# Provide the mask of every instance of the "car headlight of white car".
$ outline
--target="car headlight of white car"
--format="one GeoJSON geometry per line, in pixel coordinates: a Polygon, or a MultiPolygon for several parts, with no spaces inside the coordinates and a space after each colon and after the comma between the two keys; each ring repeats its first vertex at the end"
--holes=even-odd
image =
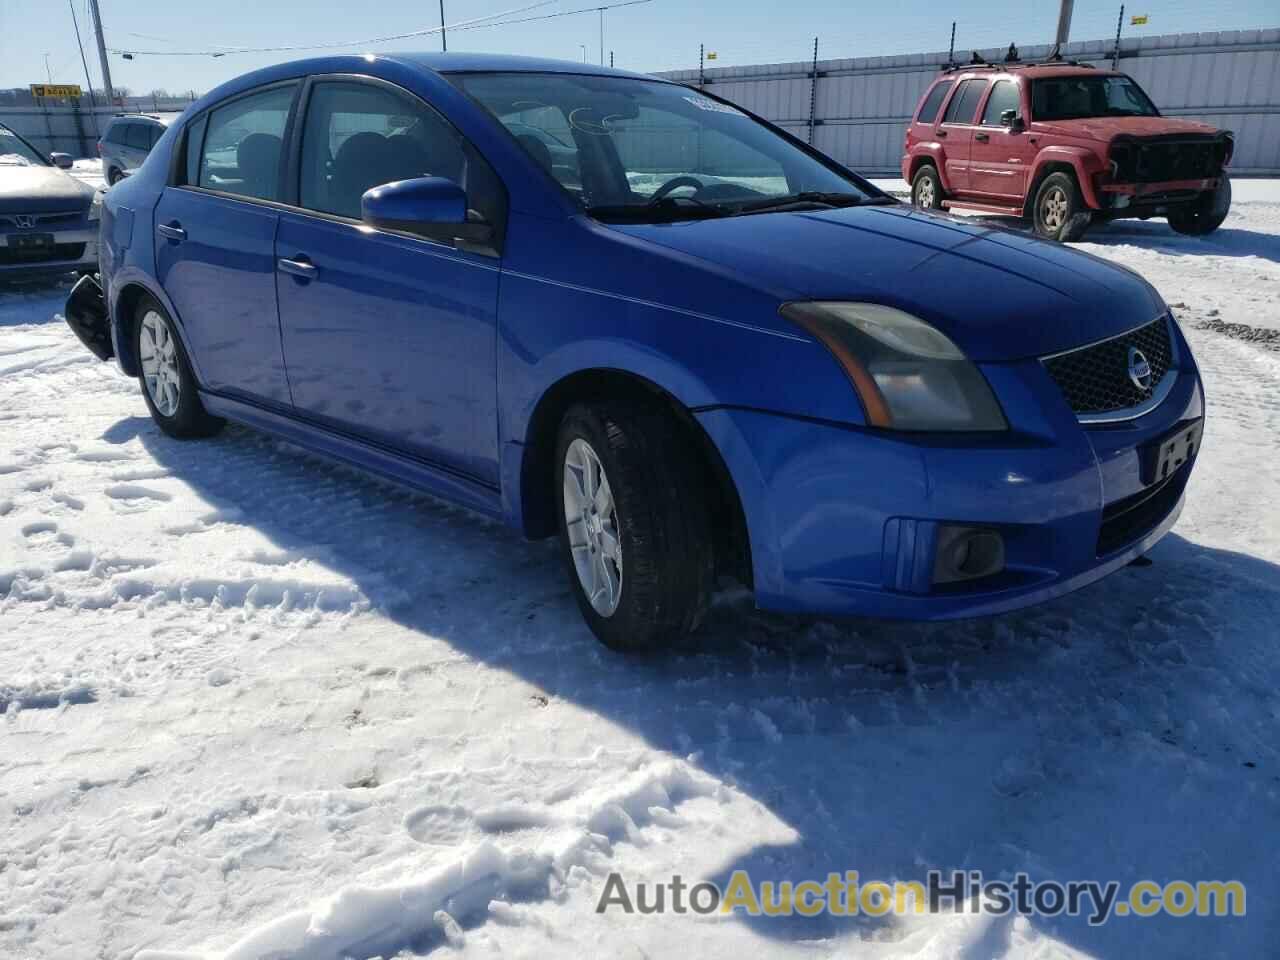
{"type": "Polygon", "coordinates": [[[103,191],[100,190],[95,192],[88,210],[87,219],[92,222],[101,220],[103,205],[103,191]]]}

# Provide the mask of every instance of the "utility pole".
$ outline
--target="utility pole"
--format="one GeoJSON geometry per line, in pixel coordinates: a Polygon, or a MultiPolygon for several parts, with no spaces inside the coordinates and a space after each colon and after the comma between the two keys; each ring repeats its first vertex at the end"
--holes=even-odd
{"type": "Polygon", "coordinates": [[[700,44],[699,63],[699,88],[705,87],[705,44],[700,44]]]}
{"type": "Polygon", "coordinates": [[[603,45],[604,23],[604,12],[605,8],[603,6],[599,8],[599,49],[600,65],[603,66],[604,62],[604,49],[603,45]]]}
{"type": "Polygon", "coordinates": [[[812,68],[807,142],[812,145],[814,137],[814,130],[816,118],[816,87],[818,76],[818,38],[814,37],[812,68]]]}
{"type": "Polygon", "coordinates": [[[114,106],[114,88],[111,80],[107,53],[106,49],[98,0],[89,0],[90,11],[93,20],[99,54],[103,86],[107,100],[108,106],[114,106]]]}
{"type": "Polygon", "coordinates": [[[95,133],[101,134],[97,112],[93,109],[96,105],[93,86],[82,43],[75,8],[75,0],[68,0],[80,54],[85,74],[87,89],[89,93],[91,110],[94,119],[95,133]]]}
{"type": "Polygon", "coordinates": [[[1059,46],[1059,53],[1063,51],[1068,42],[1074,3],[1074,0],[1061,0],[1060,13],[1058,23],[1055,43],[1059,46]]]}
{"type": "Polygon", "coordinates": [[[954,51],[955,43],[956,23],[954,20],[951,26],[951,35],[947,63],[950,67],[955,64],[954,51]]]}
{"type": "Polygon", "coordinates": [[[48,81],[51,85],[53,82],[53,77],[51,72],[50,59],[50,53],[45,51],[44,56],[46,67],[46,72],[48,81]]]}
{"type": "Polygon", "coordinates": [[[1112,70],[1118,70],[1120,54],[1120,40],[1125,7],[1122,3],[1120,7],[1115,38],[1115,42],[1113,50],[1112,65],[1112,70]]]}
{"type": "Polygon", "coordinates": [[[614,66],[614,51],[610,50],[610,61],[609,63],[611,70],[614,66]]]}
{"type": "Polygon", "coordinates": [[[447,52],[447,41],[445,25],[445,21],[444,0],[440,0],[439,4],[440,8],[441,39],[442,41],[442,52],[447,52]]]}

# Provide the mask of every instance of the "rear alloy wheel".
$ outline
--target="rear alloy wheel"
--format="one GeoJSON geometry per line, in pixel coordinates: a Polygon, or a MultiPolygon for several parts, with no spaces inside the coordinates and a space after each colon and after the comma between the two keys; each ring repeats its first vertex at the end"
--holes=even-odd
{"type": "Polygon", "coordinates": [[[592,631],[607,647],[626,652],[648,651],[671,645],[696,629],[708,605],[714,573],[714,549],[702,479],[694,466],[696,453],[666,411],[629,404],[600,402],[573,406],[561,421],[557,445],[557,501],[562,551],[579,608],[592,631]]]}
{"type": "Polygon", "coordinates": [[[1042,237],[1065,242],[1080,239],[1091,220],[1091,216],[1084,203],[1074,177],[1066,173],[1058,172],[1050,175],[1041,182],[1033,201],[1033,224],[1035,232],[1042,237]]]}
{"type": "Polygon", "coordinates": [[[936,170],[932,165],[926,164],[919,169],[912,182],[912,202],[914,206],[923,209],[940,209],[942,204],[943,192],[939,177],[936,170]]]}
{"type": "Polygon", "coordinates": [[[1219,185],[1213,192],[1202,195],[1197,201],[1172,210],[1167,217],[1170,227],[1177,232],[1185,235],[1202,236],[1213,232],[1224,222],[1229,212],[1232,198],[1230,180],[1224,176],[1219,185]]]}
{"type": "Polygon", "coordinates": [[[141,384],[147,405],[154,420],[166,434],[181,439],[211,436],[223,428],[225,421],[207,414],[199,398],[197,385],[181,342],[175,333],[171,320],[161,305],[153,298],[146,296],[139,303],[135,322],[136,337],[135,346],[141,384]]]}

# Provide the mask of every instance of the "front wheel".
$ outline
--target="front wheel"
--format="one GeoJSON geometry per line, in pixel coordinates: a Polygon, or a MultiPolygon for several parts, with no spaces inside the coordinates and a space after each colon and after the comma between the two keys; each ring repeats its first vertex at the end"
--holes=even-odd
{"type": "Polygon", "coordinates": [[[168,435],[181,439],[211,436],[221,430],[226,422],[207,413],[199,399],[197,384],[181,342],[175,332],[172,320],[159,302],[149,296],[144,296],[138,306],[135,317],[135,345],[140,381],[148,408],[157,425],[168,435]]]}
{"type": "Polygon", "coordinates": [[[113,186],[120,182],[123,177],[122,171],[112,167],[107,174],[106,179],[109,186],[113,186]]]}
{"type": "Polygon", "coordinates": [[[914,206],[924,209],[940,209],[943,201],[943,191],[939,176],[933,165],[925,164],[917,172],[912,182],[912,202],[914,206]]]}
{"type": "Polygon", "coordinates": [[[597,402],[572,406],[562,420],[557,441],[557,494],[561,547],[579,608],[596,637],[612,649],[631,653],[652,650],[675,644],[696,629],[709,603],[714,571],[714,550],[704,486],[695,466],[696,454],[671,417],[661,410],[623,403],[597,402]]]}
{"type": "Polygon", "coordinates": [[[1201,236],[1214,232],[1224,222],[1229,212],[1232,197],[1230,180],[1224,176],[1215,190],[1207,193],[1196,201],[1169,213],[1168,220],[1171,228],[1182,235],[1201,236]]]}
{"type": "Polygon", "coordinates": [[[1074,177],[1069,173],[1059,172],[1048,175],[1041,183],[1035,194],[1033,201],[1032,220],[1035,233],[1044,238],[1066,242],[1080,239],[1091,220],[1091,215],[1084,202],[1074,177]]]}

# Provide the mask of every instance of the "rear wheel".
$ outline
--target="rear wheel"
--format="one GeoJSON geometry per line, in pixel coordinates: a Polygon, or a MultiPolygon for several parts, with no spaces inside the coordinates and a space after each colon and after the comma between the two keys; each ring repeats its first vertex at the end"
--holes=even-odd
{"type": "Polygon", "coordinates": [[[1218,229],[1225,220],[1229,212],[1232,197],[1230,181],[1224,175],[1219,185],[1214,191],[1206,193],[1195,202],[1170,212],[1168,221],[1172,229],[1182,234],[1196,236],[1206,235],[1218,229]]]}
{"type": "Polygon", "coordinates": [[[930,164],[924,164],[917,172],[912,182],[912,202],[914,206],[924,209],[940,209],[942,204],[943,192],[939,176],[936,169],[930,164]]]}
{"type": "Polygon", "coordinates": [[[108,170],[106,178],[108,185],[113,186],[117,184],[123,177],[123,173],[118,169],[113,167],[108,170]]]}
{"type": "Polygon", "coordinates": [[[1091,220],[1091,214],[1085,205],[1074,177],[1068,173],[1058,172],[1049,175],[1040,184],[1033,201],[1032,219],[1035,232],[1041,237],[1066,242],[1080,239],[1091,220]]]}
{"type": "Polygon", "coordinates": [[[557,446],[557,499],[562,550],[579,609],[598,640],[617,651],[638,652],[672,646],[697,628],[708,605],[714,574],[714,548],[707,504],[694,450],[669,416],[662,410],[624,403],[596,402],[572,406],[561,422],[557,446]]]}
{"type": "Polygon", "coordinates": [[[140,381],[148,408],[157,425],[168,435],[182,439],[212,436],[221,430],[226,422],[207,413],[199,399],[197,384],[181,342],[175,332],[172,321],[160,303],[150,296],[144,296],[139,303],[135,316],[135,345],[140,381]]]}

